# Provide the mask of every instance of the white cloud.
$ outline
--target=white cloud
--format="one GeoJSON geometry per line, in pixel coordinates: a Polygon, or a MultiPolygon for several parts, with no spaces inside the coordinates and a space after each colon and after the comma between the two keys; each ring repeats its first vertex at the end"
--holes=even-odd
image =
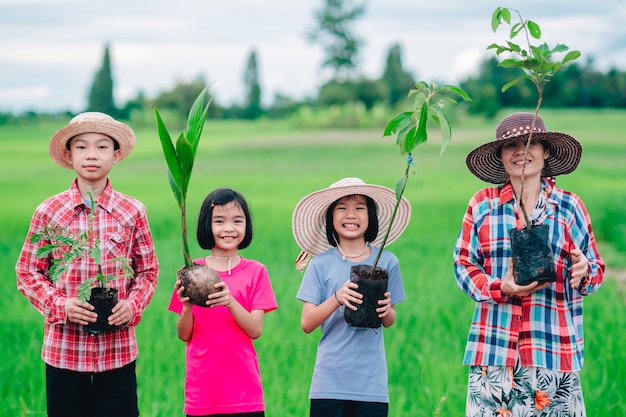
{"type": "MultiPolygon", "coordinates": [[[[276,92],[299,98],[312,95],[323,80],[321,71],[322,49],[306,42],[305,33],[314,26],[313,11],[321,7],[321,0],[265,0],[198,1],[192,0],[148,0],[92,2],[79,0],[0,0],[0,107],[16,109],[29,108],[76,109],[84,104],[87,89],[101,62],[104,44],[110,43],[114,79],[118,101],[127,100],[140,91],[150,95],[171,87],[177,80],[201,76],[219,86],[218,100],[225,104],[243,100],[242,78],[247,58],[252,48],[256,49],[264,100],[269,103],[276,92]],[[16,91],[37,91],[39,95],[15,94],[16,91]]],[[[361,56],[361,72],[370,77],[381,76],[389,46],[400,42],[404,67],[420,79],[455,83],[472,72],[487,52],[486,45],[507,39],[508,29],[502,28],[494,35],[490,28],[491,12],[500,4],[500,0],[486,0],[479,3],[456,0],[429,2],[408,2],[404,0],[367,1],[367,13],[355,26],[355,34],[365,40],[361,56]]],[[[598,68],[626,67],[626,5],[612,0],[597,0],[592,3],[560,0],[549,2],[530,0],[524,3],[523,16],[537,22],[544,32],[542,39],[550,45],[563,43],[583,53],[583,59],[593,55],[598,68]]]]}

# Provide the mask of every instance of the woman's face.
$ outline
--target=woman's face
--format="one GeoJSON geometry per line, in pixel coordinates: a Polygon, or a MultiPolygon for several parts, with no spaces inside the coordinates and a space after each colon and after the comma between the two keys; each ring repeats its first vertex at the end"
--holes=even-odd
{"type": "Polygon", "coordinates": [[[346,240],[364,239],[364,235],[369,225],[368,211],[366,199],[363,195],[354,195],[340,198],[333,211],[333,226],[339,237],[340,242],[346,240]]]}
{"type": "Polygon", "coordinates": [[[516,140],[504,144],[501,149],[501,154],[500,158],[506,171],[512,179],[521,179],[522,171],[524,169],[524,178],[529,179],[536,178],[540,180],[545,161],[550,155],[549,150],[545,148],[543,142],[534,140],[530,144],[527,152],[525,156],[526,141],[522,140],[516,140]]]}

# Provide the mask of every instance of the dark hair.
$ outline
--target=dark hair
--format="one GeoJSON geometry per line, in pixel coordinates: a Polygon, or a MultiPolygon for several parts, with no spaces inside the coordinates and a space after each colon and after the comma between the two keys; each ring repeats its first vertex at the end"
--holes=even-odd
{"type": "MultiPolygon", "coordinates": [[[[71,142],[77,135],[72,137],[67,140],[65,146],[66,150],[70,151],[71,143],[71,142]]],[[[114,150],[116,150],[120,149],[120,146],[117,140],[107,135],[104,135],[110,138],[113,141],[114,145],[114,150]]]]}
{"type": "MultiPolygon", "coordinates": [[[[368,227],[365,232],[364,237],[365,241],[370,243],[374,241],[378,234],[379,226],[375,202],[371,197],[364,195],[368,212],[368,227]]],[[[331,246],[336,247],[339,239],[333,224],[333,212],[338,203],[341,198],[333,202],[326,211],[326,233],[328,242],[331,246]]],[[[355,198],[355,195],[348,195],[343,197],[355,198]]]]}
{"type": "Polygon", "coordinates": [[[244,214],[246,222],[246,226],[245,235],[241,243],[239,244],[238,249],[243,249],[249,246],[251,242],[253,234],[253,230],[250,212],[246,201],[242,194],[229,188],[220,188],[213,191],[207,195],[202,204],[199,215],[197,231],[197,239],[200,246],[204,249],[208,250],[214,248],[215,244],[212,228],[212,215],[214,206],[222,206],[234,201],[242,210],[244,214]]]}

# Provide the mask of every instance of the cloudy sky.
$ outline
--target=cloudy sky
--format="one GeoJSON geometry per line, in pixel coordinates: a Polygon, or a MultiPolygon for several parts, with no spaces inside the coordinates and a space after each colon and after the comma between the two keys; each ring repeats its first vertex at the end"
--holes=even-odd
{"type": "MultiPolygon", "coordinates": [[[[101,63],[105,44],[110,43],[116,101],[121,104],[141,91],[150,98],[178,82],[201,76],[213,85],[217,101],[226,105],[243,101],[243,74],[250,51],[256,50],[264,102],[269,103],[277,92],[298,99],[313,95],[326,76],[319,70],[323,54],[319,46],[308,43],[306,35],[315,24],[314,13],[322,4],[322,0],[46,0],[0,0],[0,111],[81,111],[86,104],[87,92],[101,63]]],[[[508,27],[493,33],[490,26],[491,13],[498,6],[517,8],[525,19],[534,20],[543,29],[542,41],[551,46],[562,43],[583,53],[582,60],[592,59],[597,69],[617,68],[626,71],[626,3],[622,0],[528,0],[524,1],[470,0],[367,0],[367,12],[354,27],[354,33],[364,41],[359,66],[364,75],[375,79],[381,75],[388,50],[395,43],[401,44],[404,67],[420,80],[456,83],[475,70],[477,61],[494,53],[485,49],[488,44],[508,40],[508,27]]]]}

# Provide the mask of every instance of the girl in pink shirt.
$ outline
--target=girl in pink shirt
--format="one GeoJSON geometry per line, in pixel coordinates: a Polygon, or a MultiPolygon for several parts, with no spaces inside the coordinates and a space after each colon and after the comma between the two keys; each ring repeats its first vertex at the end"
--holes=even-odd
{"type": "Polygon", "coordinates": [[[195,264],[206,264],[217,271],[222,281],[215,285],[220,291],[208,296],[206,307],[191,304],[188,297],[182,297],[184,288],[179,280],[176,284],[168,310],[178,313],[177,331],[180,339],[186,342],[185,412],[186,416],[215,416],[219,415],[264,416],[265,409],[261,379],[256,352],[253,343],[262,333],[264,314],[277,308],[277,304],[265,265],[256,261],[245,259],[238,254],[238,250],[248,247],[252,238],[252,224],[247,202],[239,192],[223,187],[210,193],[203,202],[199,216],[197,235],[200,246],[211,251],[208,256],[195,260],[195,264]]]}

